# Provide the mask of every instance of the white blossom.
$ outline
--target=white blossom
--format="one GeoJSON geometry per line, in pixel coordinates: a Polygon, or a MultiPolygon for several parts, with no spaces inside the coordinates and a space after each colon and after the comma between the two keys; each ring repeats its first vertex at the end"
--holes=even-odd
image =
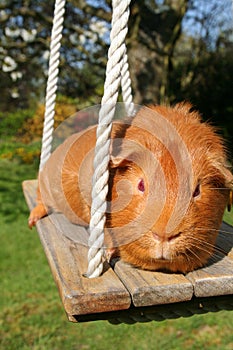
{"type": "Polygon", "coordinates": [[[2,21],[6,20],[8,17],[8,15],[6,11],[4,10],[0,10],[0,17],[2,21]]]}
{"type": "Polygon", "coordinates": [[[18,98],[19,98],[20,95],[19,94],[18,90],[15,89],[11,91],[11,97],[15,99],[18,98]]]}
{"type": "Polygon", "coordinates": [[[21,79],[23,75],[22,72],[18,72],[20,71],[16,72],[12,72],[11,75],[12,80],[15,81],[18,79],[21,79]]]}
{"type": "Polygon", "coordinates": [[[97,22],[93,22],[90,24],[90,28],[94,33],[98,33],[101,37],[102,36],[108,32],[108,29],[106,23],[103,21],[99,21],[97,22]]]}
{"type": "Polygon", "coordinates": [[[50,51],[48,50],[44,51],[44,52],[42,56],[43,60],[47,60],[46,61],[48,60],[50,55],[50,51]]]}
{"type": "Polygon", "coordinates": [[[17,64],[14,59],[9,56],[6,56],[3,61],[2,68],[3,71],[6,72],[12,72],[17,66],[17,64]]]}
{"type": "Polygon", "coordinates": [[[79,40],[82,45],[85,44],[86,40],[86,39],[85,35],[81,34],[79,37],[79,40]]]}
{"type": "Polygon", "coordinates": [[[21,31],[20,30],[19,28],[15,29],[12,29],[8,27],[7,28],[6,26],[5,31],[6,36],[11,37],[17,37],[19,36],[21,31]]]}
{"type": "Polygon", "coordinates": [[[5,54],[6,52],[6,50],[2,47],[0,47],[0,54],[5,54]]]}
{"type": "Polygon", "coordinates": [[[77,35],[78,34],[74,33],[69,36],[70,42],[74,45],[78,44],[77,43],[77,35]]]}
{"type": "Polygon", "coordinates": [[[25,42],[30,42],[34,41],[37,33],[37,30],[35,29],[30,30],[32,31],[25,30],[27,29],[22,29],[21,32],[21,36],[25,42]]]}
{"type": "Polygon", "coordinates": [[[92,42],[96,42],[98,38],[97,34],[93,32],[89,31],[86,31],[86,35],[92,42]]]}

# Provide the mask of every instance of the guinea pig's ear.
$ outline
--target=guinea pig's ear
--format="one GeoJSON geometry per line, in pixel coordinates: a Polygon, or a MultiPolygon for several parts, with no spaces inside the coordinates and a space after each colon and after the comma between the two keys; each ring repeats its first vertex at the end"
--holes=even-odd
{"type": "Polygon", "coordinates": [[[127,168],[130,162],[130,156],[132,152],[133,154],[132,144],[127,140],[125,140],[121,138],[115,138],[111,140],[110,149],[110,160],[109,165],[110,169],[114,169],[119,168],[124,169],[122,168],[127,168]]]}
{"type": "Polygon", "coordinates": [[[225,183],[226,187],[232,190],[233,190],[233,175],[229,169],[225,166],[223,167],[222,168],[222,172],[224,176],[225,180],[225,183]]]}
{"type": "Polygon", "coordinates": [[[112,156],[111,154],[110,160],[110,164],[109,162],[110,169],[118,168],[125,169],[132,165],[132,161],[127,158],[129,157],[123,157],[119,155],[117,156],[112,156]]]}

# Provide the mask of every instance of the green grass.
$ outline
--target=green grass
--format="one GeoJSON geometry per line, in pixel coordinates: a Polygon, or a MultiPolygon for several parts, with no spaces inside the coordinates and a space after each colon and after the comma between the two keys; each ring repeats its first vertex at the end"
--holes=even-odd
{"type": "Polygon", "coordinates": [[[122,349],[129,350],[159,349],[168,350],[190,349],[195,350],[233,350],[233,311],[224,311],[202,315],[198,315],[184,319],[171,320],[160,322],[151,322],[147,324],[123,325],[115,326],[103,321],[93,322],[82,324],[73,324],[68,322],[61,303],[54,283],[41,245],[35,230],[30,231],[27,227],[28,210],[23,197],[21,187],[22,180],[36,177],[36,171],[35,166],[21,165],[1,159],[0,164],[0,281],[1,288],[0,305],[0,350],[80,350],[84,349],[101,350],[118,350],[122,349]]]}

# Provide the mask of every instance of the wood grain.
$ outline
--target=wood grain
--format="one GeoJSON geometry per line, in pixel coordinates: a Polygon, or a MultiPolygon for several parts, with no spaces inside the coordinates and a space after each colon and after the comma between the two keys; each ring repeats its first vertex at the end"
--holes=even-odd
{"type": "MultiPolygon", "coordinates": [[[[165,308],[173,303],[186,302],[196,297],[210,297],[233,294],[233,228],[223,222],[217,242],[215,255],[206,267],[185,275],[146,271],[134,268],[120,260],[116,260],[114,271],[106,261],[103,275],[94,279],[88,279],[83,276],[87,269],[88,233],[86,228],[71,224],[61,213],[53,213],[38,222],[36,226],[63,303],[66,312],[70,321],[77,321],[79,318],[85,320],[101,319],[103,314],[104,319],[124,310],[130,314],[136,314],[133,310],[152,305],[161,305],[166,304],[165,308]]],[[[26,200],[30,209],[35,206],[37,180],[28,180],[23,183],[23,188],[26,200]]]]}
{"type": "Polygon", "coordinates": [[[216,250],[214,256],[211,258],[208,266],[193,272],[187,274],[187,278],[191,281],[194,287],[194,295],[198,297],[218,296],[221,295],[233,294],[233,228],[229,225],[222,222],[221,228],[221,232],[219,233],[216,245],[216,250]]]}
{"type": "Polygon", "coordinates": [[[120,279],[127,287],[131,295],[134,306],[143,306],[163,304],[171,303],[190,300],[193,295],[193,287],[191,282],[181,274],[173,274],[141,270],[141,269],[134,268],[120,260],[115,265],[114,271],[115,271],[120,279]]]}
{"type": "MultiPolygon", "coordinates": [[[[130,307],[131,299],[128,292],[107,263],[105,263],[105,267],[103,275],[99,278],[89,279],[82,276],[87,271],[87,253],[88,249],[87,244],[88,235],[85,228],[72,224],[61,214],[52,214],[38,221],[36,226],[50,266],[54,278],[56,283],[66,312],[72,321],[72,315],[86,314],[126,309],[130,307]]],[[[24,192],[30,209],[35,205],[35,196],[36,182],[25,181],[23,185],[24,192]]]]}

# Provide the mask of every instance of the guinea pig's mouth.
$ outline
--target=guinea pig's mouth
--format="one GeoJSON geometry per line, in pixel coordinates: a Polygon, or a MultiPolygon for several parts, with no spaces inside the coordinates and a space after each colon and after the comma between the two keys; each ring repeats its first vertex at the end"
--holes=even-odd
{"type": "Polygon", "coordinates": [[[156,263],[157,262],[171,262],[171,260],[164,257],[160,257],[162,258],[157,258],[159,259],[155,258],[156,263]]]}
{"type": "MultiPolygon", "coordinates": [[[[161,259],[155,259],[154,264],[156,264],[156,267],[155,265],[147,268],[145,268],[151,271],[163,272],[164,273],[169,274],[174,273],[173,269],[171,267],[171,261],[167,259],[163,258],[161,259]]],[[[177,270],[176,272],[178,272],[177,270]]]]}

